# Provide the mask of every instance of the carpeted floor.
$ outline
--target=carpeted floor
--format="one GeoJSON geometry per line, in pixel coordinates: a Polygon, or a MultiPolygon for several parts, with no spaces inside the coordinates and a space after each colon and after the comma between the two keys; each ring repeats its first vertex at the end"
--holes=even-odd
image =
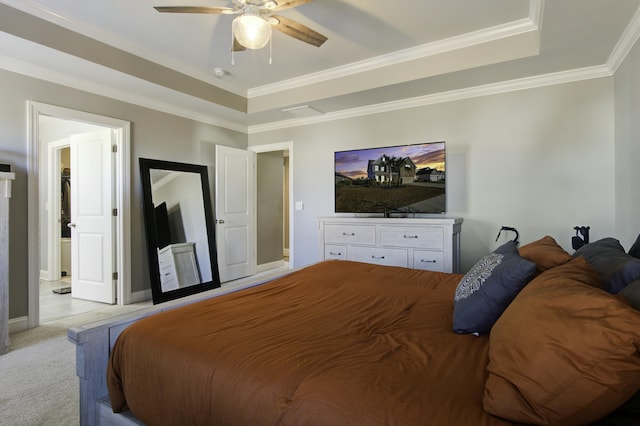
{"type": "Polygon", "coordinates": [[[94,311],[47,323],[33,329],[10,335],[10,352],[0,356],[0,423],[4,426],[30,426],[43,425],[50,426],[70,426],[79,424],[79,390],[78,379],[75,373],[75,346],[67,340],[67,328],[90,323],[112,316],[144,307],[146,305],[129,305],[124,307],[110,306],[94,311]]]}

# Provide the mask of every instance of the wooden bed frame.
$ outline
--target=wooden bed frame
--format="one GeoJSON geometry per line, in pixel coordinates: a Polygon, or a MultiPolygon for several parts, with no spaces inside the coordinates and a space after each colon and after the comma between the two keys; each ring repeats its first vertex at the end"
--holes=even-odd
{"type": "Polygon", "coordinates": [[[263,284],[274,279],[287,275],[294,270],[280,271],[276,273],[268,273],[236,281],[216,289],[139,310],[82,326],[70,328],[68,332],[68,339],[76,345],[76,373],[79,378],[80,390],[80,425],[89,425],[124,424],[141,425],[130,413],[115,414],[111,411],[106,384],[106,371],[110,351],[121,332],[134,322],[154,314],[184,306],[195,302],[263,284]]]}

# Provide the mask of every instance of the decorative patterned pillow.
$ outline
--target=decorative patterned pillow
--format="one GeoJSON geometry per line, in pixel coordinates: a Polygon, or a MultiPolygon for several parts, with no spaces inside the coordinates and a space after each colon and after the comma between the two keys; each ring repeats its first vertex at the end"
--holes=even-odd
{"type": "Polygon", "coordinates": [[[599,289],[600,277],[584,259],[578,258],[568,263],[549,270],[532,280],[515,299],[495,324],[490,334],[488,374],[483,400],[484,409],[489,413],[518,423],[548,425],[568,425],[591,424],[617,408],[640,390],[640,355],[637,350],[640,343],[640,313],[615,296],[599,289]]]}
{"type": "Polygon", "coordinates": [[[536,262],[538,274],[554,267],[562,265],[572,260],[572,256],[559,245],[553,237],[549,236],[546,236],[536,241],[532,242],[520,247],[519,252],[520,256],[535,263],[536,262]]]}
{"type": "Polygon", "coordinates": [[[597,241],[585,245],[576,251],[572,257],[584,256],[589,263],[597,270],[603,280],[605,285],[603,289],[615,295],[634,280],[640,279],[640,260],[626,253],[617,239],[611,238],[604,238],[597,241]]]}
{"type": "Polygon", "coordinates": [[[462,279],[456,289],[454,302],[453,325],[453,331],[460,334],[471,333],[481,334],[488,333],[495,322],[522,288],[534,277],[536,269],[536,264],[521,257],[518,253],[517,244],[513,241],[509,241],[491,253],[480,259],[462,279]]]}

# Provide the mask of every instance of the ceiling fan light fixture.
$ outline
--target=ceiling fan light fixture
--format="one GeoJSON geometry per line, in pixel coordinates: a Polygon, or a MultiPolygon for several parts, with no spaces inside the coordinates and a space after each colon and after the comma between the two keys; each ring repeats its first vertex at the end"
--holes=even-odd
{"type": "Polygon", "coordinates": [[[267,44],[271,36],[271,25],[257,13],[245,12],[244,14],[234,19],[232,26],[233,35],[242,46],[249,49],[261,49],[267,44]]]}

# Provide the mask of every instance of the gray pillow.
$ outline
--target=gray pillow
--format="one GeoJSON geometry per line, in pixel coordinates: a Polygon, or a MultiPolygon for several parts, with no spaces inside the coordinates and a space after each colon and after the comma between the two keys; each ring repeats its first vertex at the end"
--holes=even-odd
{"type": "Polygon", "coordinates": [[[626,301],[635,309],[640,310],[640,279],[632,282],[619,292],[619,295],[623,296],[626,301]]]}
{"type": "Polygon", "coordinates": [[[536,264],[521,257],[518,252],[517,244],[513,241],[509,241],[491,253],[480,259],[462,279],[456,289],[454,302],[453,325],[453,331],[460,334],[471,333],[481,334],[488,333],[493,325],[524,286],[534,277],[536,270],[536,264]]]}
{"type": "Polygon", "coordinates": [[[634,243],[631,247],[628,252],[628,254],[636,258],[640,258],[640,236],[639,234],[634,243]]]}
{"type": "Polygon", "coordinates": [[[626,253],[624,249],[617,239],[611,238],[604,238],[595,242],[583,246],[574,253],[573,257],[583,256],[599,273],[604,282],[603,289],[613,294],[617,294],[630,283],[635,280],[640,279],[640,259],[634,257],[626,253]]]}

